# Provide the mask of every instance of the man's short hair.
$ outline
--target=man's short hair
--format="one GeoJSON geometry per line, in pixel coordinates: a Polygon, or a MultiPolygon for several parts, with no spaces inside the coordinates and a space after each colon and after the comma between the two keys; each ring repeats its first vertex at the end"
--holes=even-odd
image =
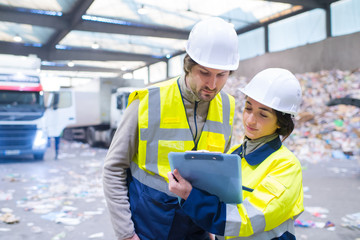
{"type": "Polygon", "coordinates": [[[183,67],[184,71],[186,76],[190,73],[193,67],[199,63],[196,63],[187,53],[184,58],[183,67]]]}
{"type": "MultiPolygon", "coordinates": [[[[183,67],[184,73],[185,71],[185,76],[186,76],[190,73],[192,69],[195,65],[200,65],[192,59],[187,53],[184,58],[183,67]]],[[[230,71],[229,75],[231,75],[233,72],[234,71],[230,71]]]]}

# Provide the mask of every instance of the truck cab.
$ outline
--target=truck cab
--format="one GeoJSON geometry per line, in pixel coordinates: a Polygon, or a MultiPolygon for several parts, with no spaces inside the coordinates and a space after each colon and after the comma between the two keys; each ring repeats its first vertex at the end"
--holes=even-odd
{"type": "Polygon", "coordinates": [[[133,91],[137,90],[137,88],[129,87],[119,87],[121,88],[117,88],[115,92],[111,95],[110,112],[110,125],[112,129],[117,129],[122,119],[122,117],[126,108],[128,104],[128,100],[129,96],[133,91]]]}
{"type": "Polygon", "coordinates": [[[0,54],[0,156],[4,157],[11,156],[33,155],[35,159],[42,160],[47,149],[48,143],[48,137],[57,137],[61,135],[63,129],[69,124],[75,122],[75,110],[73,98],[68,90],[64,90],[45,92],[40,80],[40,72],[41,60],[34,55],[26,56],[20,56],[0,54]]]}
{"type": "Polygon", "coordinates": [[[35,159],[43,159],[47,144],[47,135],[45,125],[44,113],[45,111],[43,90],[38,76],[29,74],[22,72],[13,73],[7,69],[3,69],[0,73],[0,156],[7,156],[33,154],[35,159]]]}

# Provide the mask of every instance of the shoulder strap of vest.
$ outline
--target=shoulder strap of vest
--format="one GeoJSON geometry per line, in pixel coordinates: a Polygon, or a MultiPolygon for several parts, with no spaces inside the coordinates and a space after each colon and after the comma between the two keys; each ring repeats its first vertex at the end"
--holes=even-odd
{"type": "Polygon", "coordinates": [[[137,90],[133,92],[129,95],[128,104],[129,106],[135,99],[139,99],[139,97],[138,90],[137,90]]]}
{"type": "Polygon", "coordinates": [[[238,154],[242,151],[240,150],[241,148],[241,144],[237,144],[239,145],[235,145],[230,148],[227,153],[228,154],[238,154]]]}
{"type": "Polygon", "coordinates": [[[128,104],[129,105],[136,99],[140,99],[139,95],[144,94],[148,92],[148,89],[159,87],[160,87],[173,84],[179,77],[175,77],[175,78],[170,79],[166,81],[155,84],[147,88],[137,90],[133,92],[129,95],[128,104]]]}

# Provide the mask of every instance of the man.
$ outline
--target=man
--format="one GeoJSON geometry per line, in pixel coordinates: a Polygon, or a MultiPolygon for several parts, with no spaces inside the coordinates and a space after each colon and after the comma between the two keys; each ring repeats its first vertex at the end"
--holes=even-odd
{"type": "Polygon", "coordinates": [[[183,213],[179,206],[177,197],[167,189],[168,180],[167,173],[170,169],[168,158],[168,152],[182,152],[190,150],[204,150],[222,152],[227,151],[230,146],[235,105],[233,97],[221,91],[232,71],[237,69],[239,63],[237,34],[231,25],[219,18],[209,18],[196,24],[190,33],[186,49],[187,54],[184,59],[184,75],[149,88],[133,92],[129,98],[129,104],[120,125],[115,134],[104,163],[103,176],[104,191],[116,235],[118,239],[144,240],[149,239],[189,239],[204,240],[209,238],[208,234],[183,213]]]}

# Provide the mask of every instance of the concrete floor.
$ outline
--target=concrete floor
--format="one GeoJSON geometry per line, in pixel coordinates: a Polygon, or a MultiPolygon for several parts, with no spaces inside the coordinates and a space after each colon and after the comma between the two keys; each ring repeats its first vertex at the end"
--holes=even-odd
{"type": "Polygon", "coordinates": [[[347,221],[343,220],[349,214],[359,213],[358,216],[360,217],[360,165],[356,159],[342,160],[338,160],[305,165],[303,172],[304,200],[305,211],[298,219],[304,222],[311,221],[317,224],[317,227],[307,228],[296,227],[296,233],[297,239],[320,240],[360,240],[360,219],[357,220],[358,229],[346,225],[347,221]],[[328,221],[336,225],[332,228],[321,228],[321,224],[325,223],[328,221]]]}
{"type": "Polygon", "coordinates": [[[31,156],[23,158],[0,159],[0,174],[1,178],[0,201],[1,210],[11,209],[14,216],[20,218],[19,223],[10,224],[0,223],[0,240],[25,240],[96,239],[115,239],[102,191],[101,174],[102,163],[106,153],[106,149],[92,149],[82,143],[72,143],[61,141],[61,152],[58,160],[54,160],[54,152],[52,148],[48,149],[43,161],[32,160],[31,156]],[[8,200],[1,200],[4,193],[12,197],[8,200]],[[55,215],[63,217],[55,219],[55,215]]]}
{"type": "MultiPolygon", "coordinates": [[[[0,240],[21,240],[100,239],[115,239],[106,205],[102,194],[101,175],[102,164],[106,153],[106,149],[95,148],[93,149],[84,144],[67,142],[62,139],[60,159],[55,161],[53,149],[49,148],[43,161],[34,161],[30,156],[25,158],[0,158],[0,165],[1,186],[0,191],[0,209],[2,213],[9,212],[13,216],[20,219],[18,223],[8,224],[0,221],[0,240]]],[[[298,219],[303,223],[311,223],[314,227],[296,227],[296,233],[297,239],[320,240],[360,240],[360,229],[353,229],[343,226],[345,223],[343,218],[348,214],[360,212],[360,167],[355,158],[348,160],[335,160],[313,164],[304,164],[303,177],[306,210],[298,219]],[[328,220],[336,226],[328,229],[322,227],[328,220]]]]}

